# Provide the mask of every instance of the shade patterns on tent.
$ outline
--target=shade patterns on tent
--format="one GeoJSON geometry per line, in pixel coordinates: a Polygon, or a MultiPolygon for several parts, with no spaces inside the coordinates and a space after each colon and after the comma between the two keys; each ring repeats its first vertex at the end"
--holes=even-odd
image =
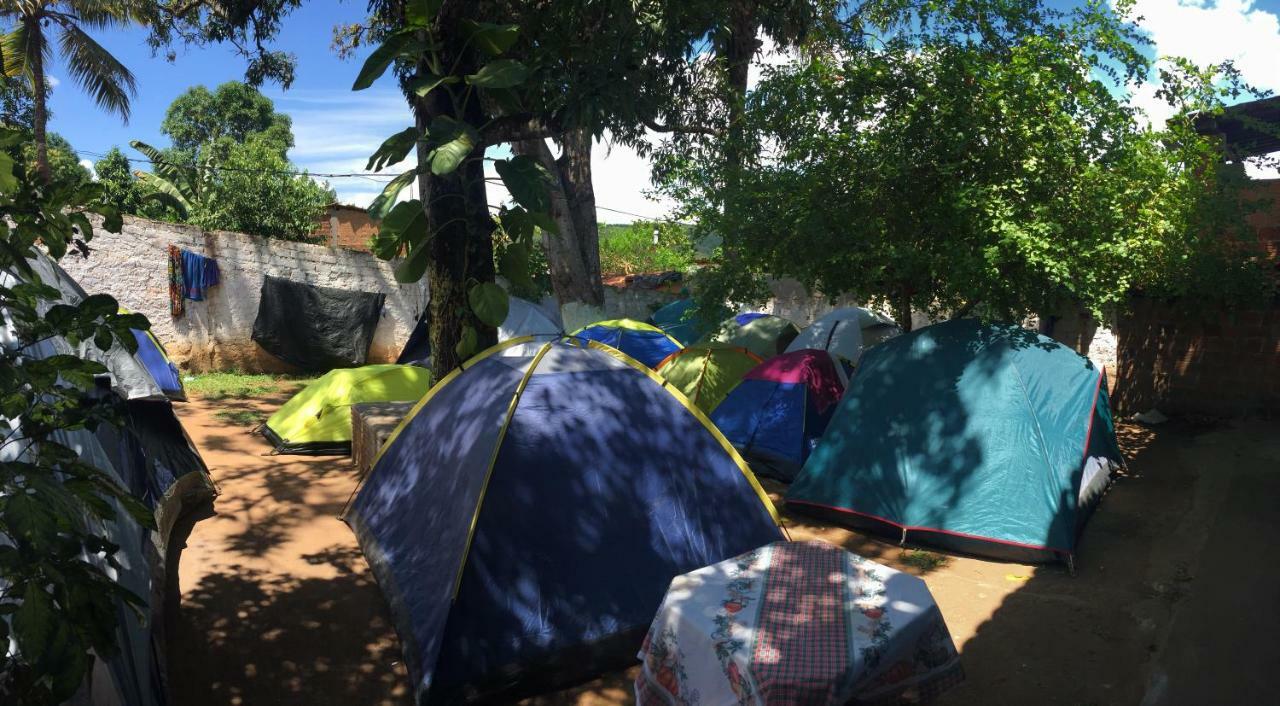
{"type": "Polygon", "coordinates": [[[164,348],[150,331],[142,331],[134,329],[132,332],[137,343],[136,357],[147,370],[159,388],[169,399],[177,401],[187,401],[178,368],[169,358],[164,348]]]}
{"type": "Polygon", "coordinates": [[[652,369],[670,354],[679,350],[682,346],[679,341],[673,338],[655,326],[630,319],[613,319],[594,323],[576,331],[570,336],[581,340],[596,341],[617,349],[652,369]]]}
{"type": "Polygon", "coordinates": [[[749,462],[756,473],[789,482],[793,479],[824,432],[845,389],[846,381],[841,363],[824,350],[798,350],[776,356],[752,369],[711,414],[712,421],[749,462]]]}
{"type": "Polygon", "coordinates": [[[346,515],[391,607],[418,703],[445,703],[467,698],[503,698],[576,680],[629,663],[672,577],[781,537],[775,512],[741,458],[697,409],[638,362],[600,343],[534,343],[518,338],[482,353],[436,385],[388,440],[346,515]]]}
{"type": "Polygon", "coordinates": [[[684,298],[671,303],[655,311],[650,318],[650,322],[684,345],[689,345],[702,338],[712,329],[696,317],[694,313],[695,304],[692,299],[684,298]]]}
{"type": "MultiPolygon", "coordinates": [[[[497,332],[499,342],[530,335],[561,335],[562,327],[556,323],[538,306],[526,300],[510,295],[507,315],[497,332]]],[[[400,364],[429,365],[431,352],[429,336],[430,328],[429,310],[423,312],[409,338],[406,342],[396,362],[400,364]]]]}
{"type": "Polygon", "coordinates": [[[747,349],[720,344],[703,344],[688,347],[673,353],[657,365],[656,370],[661,377],[681,391],[686,397],[705,413],[710,414],[741,381],[746,373],[762,362],[761,358],[747,349]]]}
{"type": "Polygon", "coordinates": [[[1082,525],[1122,459],[1108,406],[1104,375],[1086,358],[1053,340],[1017,326],[958,320],[930,326],[885,342],[867,352],[821,442],[787,493],[789,507],[830,516],[845,524],[967,552],[1024,561],[1073,556],[1082,525]]]}
{"type": "Polygon", "coordinates": [[[703,342],[716,342],[746,348],[766,359],[782,353],[799,333],[799,328],[793,323],[785,318],[769,314],[751,312],[737,315],[722,323],[719,328],[703,338],[703,342]]]}
{"type": "Polygon", "coordinates": [[[352,437],[351,405],[374,402],[417,402],[431,387],[432,376],[430,370],[410,365],[380,364],[331,371],[310,383],[277,410],[259,430],[272,443],[278,453],[295,454],[345,454],[350,452],[352,437]]]}
{"type": "Polygon", "coordinates": [[[787,347],[787,351],[810,349],[826,350],[855,364],[859,361],[865,349],[901,333],[901,330],[893,320],[884,315],[862,307],[846,307],[833,310],[816,320],[802,331],[787,347]]]}

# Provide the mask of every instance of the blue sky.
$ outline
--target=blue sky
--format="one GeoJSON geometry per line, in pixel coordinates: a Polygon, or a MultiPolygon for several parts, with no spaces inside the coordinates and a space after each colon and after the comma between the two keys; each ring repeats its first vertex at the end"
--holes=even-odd
{"type": "MultiPolygon", "coordinates": [[[[357,94],[348,90],[362,60],[340,61],[329,48],[333,25],[362,19],[365,9],[364,0],[313,0],[289,16],[275,46],[298,56],[297,79],[287,93],[272,85],[263,89],[279,110],[292,116],[296,145],[289,155],[296,164],[313,172],[361,172],[368,154],[387,136],[412,123],[409,112],[390,79],[357,94]]],[[[132,103],[132,118],[127,126],[116,116],[102,112],[67,78],[64,68],[56,62],[49,72],[58,82],[51,101],[54,118],[50,128],[66,137],[85,159],[92,160],[113,146],[120,146],[132,158],[142,157],[127,147],[131,138],[165,145],[159,126],[169,102],[194,84],[214,85],[243,77],[244,61],[226,47],[181,50],[173,63],[151,55],[141,30],[94,33],[96,38],[136,74],[139,90],[132,103]]],[[[1144,24],[1155,41],[1157,55],[1185,55],[1202,64],[1233,57],[1249,81],[1280,93],[1280,0],[1137,0],[1135,14],[1146,18],[1144,24]]],[[[643,196],[648,186],[648,164],[628,149],[602,147],[594,155],[595,187],[603,221],[626,222],[633,218],[616,210],[648,217],[664,216],[666,207],[643,196]]],[[[377,194],[383,177],[331,179],[341,201],[364,205],[377,194]]],[[[1156,119],[1162,119],[1160,103],[1148,92],[1134,97],[1156,119]]],[[[786,57],[765,56],[765,62],[778,62],[786,57]]]]}

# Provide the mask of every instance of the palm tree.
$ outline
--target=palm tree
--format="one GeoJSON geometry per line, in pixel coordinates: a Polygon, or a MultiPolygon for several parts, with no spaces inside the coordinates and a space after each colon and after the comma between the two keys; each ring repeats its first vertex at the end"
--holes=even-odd
{"type": "Polygon", "coordinates": [[[130,96],[137,94],[134,75],[104,48],[90,37],[84,28],[99,29],[128,24],[133,18],[130,2],[102,0],[0,0],[0,18],[14,23],[12,29],[0,38],[0,59],[5,77],[22,77],[29,81],[34,95],[34,118],[33,135],[37,151],[37,165],[42,179],[48,183],[50,176],[46,145],[47,101],[48,94],[46,65],[53,57],[55,32],[57,46],[73,79],[104,109],[119,114],[127,123],[130,109],[130,96]]]}

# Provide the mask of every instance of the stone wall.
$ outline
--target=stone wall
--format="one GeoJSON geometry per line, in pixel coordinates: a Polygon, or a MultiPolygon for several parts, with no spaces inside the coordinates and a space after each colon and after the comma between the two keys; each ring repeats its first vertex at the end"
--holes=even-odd
{"type": "Polygon", "coordinates": [[[393,361],[427,302],[426,282],[403,286],[395,281],[392,266],[366,252],[279,240],[154,221],[126,216],[121,234],[110,234],[98,228],[90,244],[91,254],[87,259],[70,253],[61,264],[88,291],[113,294],[123,306],[147,316],[158,339],[162,341],[173,359],[186,369],[195,371],[236,369],[248,371],[288,372],[291,367],[270,355],[250,339],[264,274],[320,286],[386,294],[386,302],[368,355],[371,362],[393,361]],[[187,301],[185,314],[177,319],[170,315],[168,297],[167,248],[169,244],[219,260],[222,284],[211,289],[206,302],[187,301]]]}

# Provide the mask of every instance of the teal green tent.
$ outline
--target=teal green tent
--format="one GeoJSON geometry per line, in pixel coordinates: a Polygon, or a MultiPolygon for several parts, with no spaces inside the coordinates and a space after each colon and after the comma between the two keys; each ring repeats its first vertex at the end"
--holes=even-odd
{"type": "Polygon", "coordinates": [[[683,298],[664,306],[653,313],[650,318],[650,322],[661,329],[684,345],[689,345],[700,339],[715,327],[703,324],[695,315],[695,302],[689,298],[683,298]]]}
{"type": "Polygon", "coordinates": [[[868,350],[822,440],[787,493],[789,507],[835,518],[848,525],[955,550],[1014,560],[1072,559],[1082,524],[1122,461],[1110,415],[1104,376],[1087,358],[1048,338],[1019,327],[958,320],[926,327],[868,350]]]}

